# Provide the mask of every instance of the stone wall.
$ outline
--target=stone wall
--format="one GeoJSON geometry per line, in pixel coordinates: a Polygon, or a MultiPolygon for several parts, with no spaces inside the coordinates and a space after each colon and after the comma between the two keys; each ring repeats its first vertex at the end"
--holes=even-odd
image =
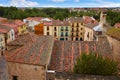
{"type": "Polygon", "coordinates": [[[74,74],[60,73],[57,72],[55,76],[55,80],[120,80],[120,77],[118,76],[102,76],[92,75],[88,75],[74,74]]]}
{"type": "Polygon", "coordinates": [[[114,60],[115,59],[119,59],[120,61],[120,41],[116,39],[109,36],[107,36],[108,40],[113,51],[114,60]]]}
{"type": "Polygon", "coordinates": [[[46,72],[44,66],[31,65],[27,64],[22,64],[18,63],[8,62],[8,66],[9,80],[13,80],[13,77],[17,77],[17,80],[47,80],[45,79],[46,77],[46,72]]]}

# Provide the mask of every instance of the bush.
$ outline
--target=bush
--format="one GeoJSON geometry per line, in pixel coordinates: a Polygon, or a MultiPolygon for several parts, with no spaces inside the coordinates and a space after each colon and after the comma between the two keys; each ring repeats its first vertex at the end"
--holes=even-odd
{"type": "Polygon", "coordinates": [[[74,67],[74,73],[81,74],[85,74],[100,75],[117,75],[118,71],[119,71],[118,62],[115,61],[105,57],[103,57],[100,55],[96,55],[96,53],[92,53],[88,54],[82,53],[80,57],[78,59],[77,57],[76,63],[74,67]]]}

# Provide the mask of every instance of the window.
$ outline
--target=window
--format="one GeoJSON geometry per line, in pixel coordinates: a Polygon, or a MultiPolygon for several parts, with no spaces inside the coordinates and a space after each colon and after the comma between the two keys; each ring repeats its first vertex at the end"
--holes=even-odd
{"type": "Polygon", "coordinates": [[[61,36],[63,36],[63,32],[62,31],[61,36]]]}
{"type": "Polygon", "coordinates": [[[49,35],[49,32],[47,32],[47,35],[49,35]]]}
{"type": "Polygon", "coordinates": [[[76,31],[77,31],[78,33],[79,29],[78,27],[76,31]]]}
{"type": "Polygon", "coordinates": [[[68,27],[66,27],[66,31],[68,31],[68,27]]]}
{"type": "Polygon", "coordinates": [[[76,36],[78,36],[78,33],[76,33],[76,36]]]}
{"type": "Polygon", "coordinates": [[[81,34],[82,36],[82,33],[81,34]]]}
{"type": "Polygon", "coordinates": [[[12,36],[15,36],[13,34],[12,32],[12,36]]]}
{"type": "Polygon", "coordinates": [[[63,27],[61,27],[61,31],[63,31],[63,27]]]}
{"type": "Polygon", "coordinates": [[[57,36],[57,34],[58,33],[54,32],[54,36],[57,36]]]}
{"type": "Polygon", "coordinates": [[[0,37],[0,41],[3,41],[2,37],[1,39],[0,37]]]}
{"type": "Polygon", "coordinates": [[[49,30],[49,27],[47,27],[47,30],[49,30]]]}
{"type": "Polygon", "coordinates": [[[87,38],[89,38],[89,33],[88,31],[87,38]]]}
{"type": "Polygon", "coordinates": [[[83,28],[80,29],[83,30],[83,28]]]}
{"type": "Polygon", "coordinates": [[[66,36],[68,36],[68,33],[66,31],[66,36]]]}
{"type": "Polygon", "coordinates": [[[65,39],[68,40],[68,38],[65,39]]]}
{"type": "Polygon", "coordinates": [[[74,28],[72,28],[72,32],[74,32],[74,28]]]}
{"type": "Polygon", "coordinates": [[[78,38],[76,38],[76,41],[78,41],[78,38]]]}
{"type": "Polygon", "coordinates": [[[80,37],[80,41],[83,41],[82,37],[81,39],[80,37]]]}
{"type": "Polygon", "coordinates": [[[13,76],[13,80],[18,80],[18,76],[13,76]]]}
{"type": "Polygon", "coordinates": [[[74,23],[72,23],[72,27],[74,27],[74,23]]]}
{"type": "Polygon", "coordinates": [[[78,22],[76,27],[79,27],[79,23],[78,22]]]}
{"type": "Polygon", "coordinates": [[[54,31],[57,31],[56,27],[54,27],[54,31]]]}
{"type": "Polygon", "coordinates": [[[83,25],[83,23],[80,24],[83,25]]]}
{"type": "Polygon", "coordinates": [[[60,40],[64,40],[64,38],[60,38],[60,40]]]}

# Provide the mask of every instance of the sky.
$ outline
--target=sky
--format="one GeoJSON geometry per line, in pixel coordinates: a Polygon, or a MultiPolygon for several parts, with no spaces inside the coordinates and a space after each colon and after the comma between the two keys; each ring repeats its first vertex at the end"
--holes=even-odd
{"type": "Polygon", "coordinates": [[[0,6],[9,6],[24,7],[60,7],[64,8],[65,6],[65,8],[72,7],[120,7],[120,0],[0,0],[0,6]]]}

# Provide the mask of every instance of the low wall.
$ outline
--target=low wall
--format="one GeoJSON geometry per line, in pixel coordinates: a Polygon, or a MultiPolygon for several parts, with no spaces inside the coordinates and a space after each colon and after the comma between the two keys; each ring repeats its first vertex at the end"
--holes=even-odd
{"type": "Polygon", "coordinates": [[[105,76],[91,75],[86,75],[76,74],[72,74],[68,73],[70,74],[66,73],[58,73],[58,71],[55,75],[55,80],[120,80],[120,76],[105,76]]]}

